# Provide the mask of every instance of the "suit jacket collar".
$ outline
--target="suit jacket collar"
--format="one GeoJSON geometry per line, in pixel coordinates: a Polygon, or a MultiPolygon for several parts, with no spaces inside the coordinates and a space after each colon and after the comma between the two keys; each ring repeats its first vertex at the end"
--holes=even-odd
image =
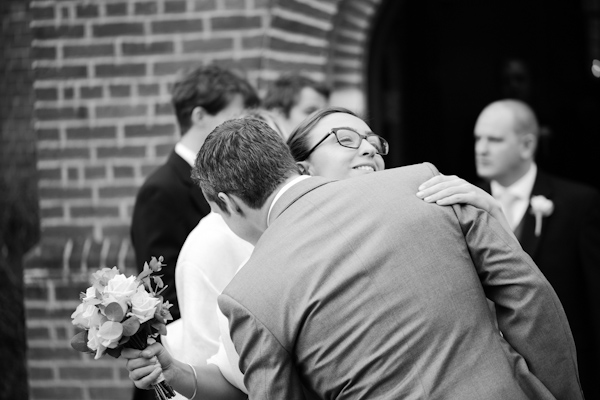
{"type": "Polygon", "coordinates": [[[271,224],[292,204],[307,193],[332,181],[321,177],[311,177],[311,178],[303,180],[295,184],[286,191],[277,201],[274,205],[269,218],[269,225],[271,224]]]}
{"type": "MultiPolygon", "coordinates": [[[[531,206],[529,205],[528,209],[523,219],[521,236],[519,239],[524,250],[533,257],[534,257],[539,244],[545,233],[543,228],[544,224],[542,224],[542,228],[540,236],[535,236],[535,217],[531,212],[531,206]]],[[[538,173],[534,185],[531,196],[541,195],[549,199],[553,199],[554,191],[551,178],[549,176],[538,169],[538,173]]]]}
{"type": "Polygon", "coordinates": [[[210,211],[208,205],[200,188],[195,184],[191,178],[191,168],[188,162],[186,161],[174,151],[172,151],[167,160],[167,164],[171,166],[177,176],[188,189],[193,202],[199,210],[206,214],[210,211]]]}

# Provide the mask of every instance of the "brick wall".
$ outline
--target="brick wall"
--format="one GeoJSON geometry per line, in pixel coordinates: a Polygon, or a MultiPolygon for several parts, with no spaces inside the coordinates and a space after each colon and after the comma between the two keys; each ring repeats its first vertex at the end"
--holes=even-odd
{"type": "Polygon", "coordinates": [[[248,78],[262,93],[268,83],[284,71],[301,70],[337,86],[362,87],[362,57],[368,24],[360,20],[369,18],[379,0],[144,0],[138,1],[116,0],[33,0],[30,4],[33,66],[39,183],[38,187],[42,237],[38,246],[28,255],[25,271],[30,399],[130,399],[131,386],[122,360],[107,358],[95,361],[71,349],[68,341],[75,332],[69,316],[78,304],[78,293],[88,286],[89,275],[99,267],[116,266],[129,273],[135,271],[133,252],[129,240],[129,226],[135,194],[147,175],[164,161],[179,136],[169,101],[169,88],[179,70],[200,64],[215,63],[233,68],[248,78]]]}

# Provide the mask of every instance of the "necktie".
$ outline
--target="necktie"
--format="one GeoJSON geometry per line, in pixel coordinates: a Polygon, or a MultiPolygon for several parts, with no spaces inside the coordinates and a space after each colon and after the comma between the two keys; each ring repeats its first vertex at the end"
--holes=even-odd
{"type": "Polygon", "coordinates": [[[504,213],[513,232],[517,226],[519,221],[515,221],[515,217],[514,206],[517,200],[518,200],[518,196],[511,192],[507,190],[500,195],[498,199],[500,202],[504,213]]]}

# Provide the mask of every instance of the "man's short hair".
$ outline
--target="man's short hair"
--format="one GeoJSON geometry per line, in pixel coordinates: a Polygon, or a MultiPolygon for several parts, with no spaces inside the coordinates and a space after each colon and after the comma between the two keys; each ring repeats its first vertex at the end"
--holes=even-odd
{"type": "Polygon", "coordinates": [[[303,88],[308,87],[313,89],[318,93],[328,99],[330,94],[330,89],[325,85],[317,82],[303,75],[297,74],[290,74],[282,76],[274,82],[267,93],[263,102],[263,107],[269,110],[280,109],[287,119],[290,115],[290,111],[292,107],[298,103],[300,93],[303,88]]]}
{"type": "Polygon", "coordinates": [[[278,186],[299,170],[287,146],[277,132],[260,120],[251,117],[230,120],[223,123],[214,129],[206,140],[198,153],[192,173],[192,179],[200,186],[207,200],[217,203],[222,211],[227,211],[224,202],[218,198],[218,193],[222,192],[239,197],[251,208],[257,209],[263,206],[266,200],[278,186]]]}
{"type": "Polygon", "coordinates": [[[192,125],[191,118],[192,111],[197,107],[202,107],[209,115],[214,115],[226,108],[236,94],[242,95],[246,108],[258,106],[259,100],[257,93],[247,81],[230,71],[215,65],[199,67],[182,76],[172,87],[172,102],[182,135],[189,130],[192,125]]]}

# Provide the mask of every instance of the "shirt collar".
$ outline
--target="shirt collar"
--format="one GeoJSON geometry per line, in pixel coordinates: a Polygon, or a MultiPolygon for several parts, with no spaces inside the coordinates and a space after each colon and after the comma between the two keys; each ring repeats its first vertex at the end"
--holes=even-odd
{"type": "Polygon", "coordinates": [[[532,164],[528,171],[518,180],[508,187],[504,187],[496,181],[491,181],[490,185],[493,197],[498,198],[504,193],[509,192],[518,198],[526,199],[531,196],[537,173],[537,167],[535,163],[532,164]]]}
{"type": "Polygon", "coordinates": [[[193,151],[180,142],[178,142],[175,146],[174,150],[177,155],[178,155],[184,160],[192,167],[194,166],[196,155],[193,151]]]}
{"type": "Polygon", "coordinates": [[[267,218],[267,228],[270,224],[270,215],[273,208],[275,204],[284,193],[288,190],[294,185],[305,179],[310,178],[311,177],[307,175],[302,175],[295,178],[282,187],[276,195],[273,200],[268,211],[267,218]]]}

